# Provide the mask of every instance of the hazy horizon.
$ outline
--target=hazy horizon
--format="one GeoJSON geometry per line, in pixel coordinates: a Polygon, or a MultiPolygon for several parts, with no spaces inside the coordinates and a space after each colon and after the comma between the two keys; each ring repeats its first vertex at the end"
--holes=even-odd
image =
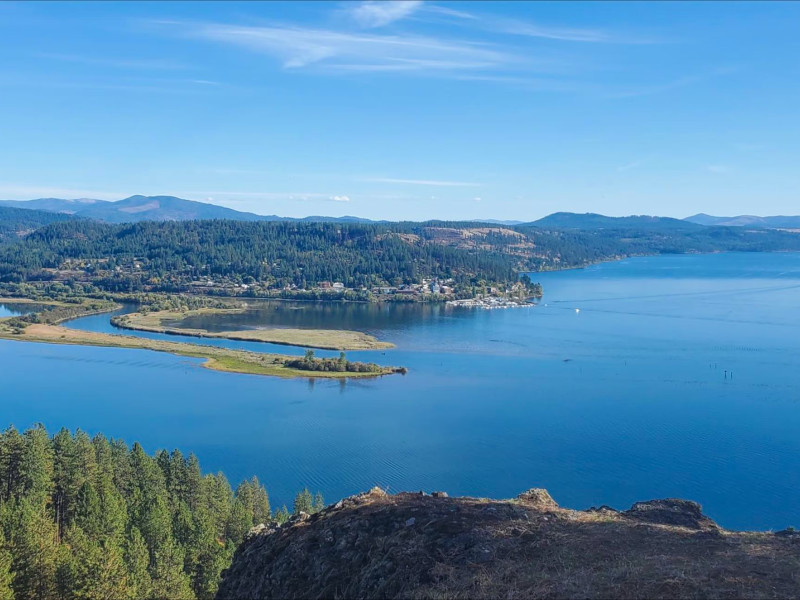
{"type": "MultiPolygon", "coordinates": [[[[684,219],[704,214],[708,216],[719,217],[737,217],[741,216],[756,217],[792,216],[796,214],[776,215],[749,213],[736,215],[732,214],[719,214],[713,215],[704,211],[681,216],[657,214],[634,213],[628,214],[618,214],[600,213],[596,211],[584,211],[576,214],[598,214],[611,217],[645,216],[664,217],[679,219],[684,219]]],[[[492,216],[463,219],[451,217],[433,217],[426,219],[391,219],[375,218],[370,220],[381,221],[397,221],[401,220],[412,221],[443,220],[456,221],[460,220],[471,221],[482,221],[489,222],[494,220],[506,222],[516,221],[521,223],[532,222],[555,213],[548,213],[528,218],[516,218],[512,217],[500,219],[492,216]]],[[[91,198],[87,197],[75,198],[58,198],[54,197],[40,198],[2,198],[0,201],[5,201],[25,203],[30,201],[47,199],[64,200],[76,202],[87,202],[98,201],[117,202],[134,196],[157,197],[169,196],[165,194],[155,194],[148,196],[141,194],[131,194],[121,198],[91,198]]],[[[280,214],[251,211],[241,211],[263,216],[273,216],[291,218],[301,218],[315,216],[334,218],[354,217],[361,218],[368,218],[354,213],[328,214],[310,214],[289,216],[280,214]]],[[[206,199],[180,198],[184,200],[191,200],[228,208],[239,209],[216,202],[210,202],[206,199]]],[[[557,212],[575,212],[573,211],[553,211],[557,212]]]]}
{"type": "Polygon", "coordinates": [[[344,214],[379,220],[475,219],[532,220],[560,211],[618,216],[645,214],[683,218],[690,215],[792,214],[800,191],[797,60],[796,26],[800,5],[793,3],[499,3],[410,1],[330,3],[5,3],[0,6],[0,54],[6,66],[0,78],[3,148],[0,152],[0,198],[83,197],[118,199],[128,196],[123,190],[209,202],[242,211],[291,217],[344,214]]]}

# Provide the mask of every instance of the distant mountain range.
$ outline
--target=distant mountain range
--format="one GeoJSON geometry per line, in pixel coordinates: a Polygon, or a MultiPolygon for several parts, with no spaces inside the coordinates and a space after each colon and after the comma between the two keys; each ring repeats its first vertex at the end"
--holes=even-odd
{"type": "Polygon", "coordinates": [[[44,198],[26,201],[0,201],[0,206],[22,209],[29,209],[68,214],[80,217],[114,223],[146,221],[172,221],[218,219],[226,219],[242,221],[296,221],[333,222],[370,222],[369,220],[351,216],[337,217],[312,216],[301,219],[295,219],[271,215],[265,216],[252,213],[239,211],[213,204],[187,200],[172,196],[149,196],[135,195],[116,202],[85,198],[73,199],[44,198]]]}
{"type": "Polygon", "coordinates": [[[498,225],[513,226],[520,225],[524,224],[524,221],[516,220],[509,220],[487,219],[473,219],[472,222],[493,224],[498,225]]]}
{"type": "MultiPolygon", "coordinates": [[[[280,221],[368,223],[377,221],[352,216],[333,217],[323,216],[310,216],[303,218],[282,217],[274,215],[261,215],[236,210],[213,204],[188,200],[172,196],[151,196],[135,195],[118,201],[109,201],[87,198],[70,199],[44,198],[25,201],[0,200],[0,207],[44,211],[113,223],[148,221],[172,221],[222,219],[245,221],[280,221]]],[[[509,226],[521,225],[555,229],[572,229],[585,230],[608,229],[669,230],[690,230],[705,226],[728,226],[781,229],[800,229],[800,216],[774,216],[766,217],[750,216],[720,217],[702,213],[683,219],[642,215],[612,217],[594,213],[583,213],[557,212],[535,221],[526,223],[518,220],[477,219],[472,222],[509,226]]]]}
{"type": "Polygon", "coordinates": [[[583,214],[564,212],[557,212],[538,220],[524,224],[531,226],[558,229],[629,229],[652,230],[683,230],[700,228],[700,225],[688,221],[666,217],[644,216],[611,217],[594,213],[587,213],[583,214]]]}
{"type": "Polygon", "coordinates": [[[685,221],[707,226],[732,226],[783,229],[800,229],[800,216],[770,216],[764,217],[748,215],[743,215],[730,217],[718,216],[712,216],[704,213],[700,213],[686,218],[685,221]]]}

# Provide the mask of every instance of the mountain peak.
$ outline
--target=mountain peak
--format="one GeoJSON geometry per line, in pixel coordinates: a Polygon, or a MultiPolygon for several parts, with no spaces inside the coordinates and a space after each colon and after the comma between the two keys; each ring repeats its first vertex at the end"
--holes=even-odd
{"type": "Polygon", "coordinates": [[[722,226],[749,227],[779,229],[796,229],[800,228],[800,216],[785,216],[781,215],[764,217],[752,215],[724,216],[714,216],[703,213],[699,213],[685,218],[684,221],[708,226],[722,226]]]}
{"type": "Polygon", "coordinates": [[[594,213],[584,213],[556,212],[541,219],[527,224],[538,227],[547,227],[559,229],[668,229],[689,229],[698,227],[699,225],[688,221],[671,218],[645,215],[634,215],[622,217],[612,217],[594,213]]]}

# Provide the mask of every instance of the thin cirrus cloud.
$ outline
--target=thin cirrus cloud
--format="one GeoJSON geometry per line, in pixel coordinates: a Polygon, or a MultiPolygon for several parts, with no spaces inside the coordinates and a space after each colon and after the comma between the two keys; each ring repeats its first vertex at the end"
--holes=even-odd
{"type": "Polygon", "coordinates": [[[487,28],[494,31],[511,35],[566,42],[618,44],[653,44],[662,41],[654,38],[598,29],[570,28],[547,26],[518,20],[502,19],[492,19],[488,21],[478,18],[478,23],[485,23],[487,28]]]}
{"type": "Polygon", "coordinates": [[[594,54],[579,58],[555,54],[550,46],[538,48],[536,52],[525,51],[511,41],[516,37],[538,38],[556,44],[563,42],[580,44],[652,43],[656,40],[595,28],[545,26],[522,20],[478,15],[434,4],[417,2],[375,2],[367,1],[348,7],[345,11],[362,29],[318,27],[274,22],[256,25],[234,25],[222,23],[179,21],[156,21],[152,22],[172,29],[177,35],[241,48],[251,52],[265,55],[278,62],[284,70],[334,74],[405,74],[509,85],[535,91],[587,94],[615,99],[658,94],[699,82],[703,77],[688,76],[671,81],[647,84],[597,83],[581,75],[597,60],[594,54]],[[431,21],[433,14],[460,25],[464,33],[459,37],[412,33],[405,31],[370,31],[412,16],[414,21],[431,21]],[[488,40],[485,35],[468,36],[469,30],[502,34],[502,38],[488,40]]]}
{"type": "Polygon", "coordinates": [[[424,12],[454,18],[454,23],[469,27],[476,27],[485,31],[516,36],[566,42],[593,43],[641,44],[657,43],[663,41],[653,37],[594,28],[580,28],[545,25],[520,19],[505,18],[456,10],[433,4],[427,4],[424,12]]]}
{"type": "Polygon", "coordinates": [[[441,72],[496,68],[510,64],[516,60],[513,56],[495,49],[488,44],[436,38],[416,35],[387,35],[319,29],[296,26],[240,26],[220,24],[202,24],[162,22],[167,25],[181,27],[187,36],[231,45],[270,55],[279,60],[285,69],[299,69],[313,67],[330,70],[395,71],[430,71],[441,72]]]}
{"type": "Polygon", "coordinates": [[[636,169],[650,161],[650,158],[642,158],[620,166],[616,168],[618,172],[624,172],[636,169]]]}
{"type": "Polygon", "coordinates": [[[455,181],[437,180],[404,179],[398,178],[385,178],[380,177],[376,178],[362,178],[357,181],[364,182],[409,185],[436,186],[437,187],[479,187],[481,183],[455,181]]]}
{"type": "Polygon", "coordinates": [[[417,10],[422,4],[422,0],[405,0],[379,1],[369,0],[353,6],[349,11],[351,18],[362,27],[369,28],[381,27],[409,16],[417,10]]]}

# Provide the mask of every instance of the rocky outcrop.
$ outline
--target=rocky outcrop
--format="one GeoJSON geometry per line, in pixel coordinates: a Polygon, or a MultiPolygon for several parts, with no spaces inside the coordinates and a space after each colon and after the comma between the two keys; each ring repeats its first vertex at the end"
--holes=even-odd
{"type": "Polygon", "coordinates": [[[665,525],[671,525],[693,529],[720,529],[714,521],[702,514],[701,506],[696,502],[680,499],[662,499],[635,503],[632,508],[622,513],[624,516],[641,521],[665,525]]]}
{"type": "Polygon", "coordinates": [[[531,489],[519,495],[517,499],[527,505],[543,510],[550,510],[557,509],[558,505],[546,490],[541,488],[531,488],[531,489]]]}
{"type": "Polygon", "coordinates": [[[545,489],[532,489],[511,500],[451,498],[442,492],[388,494],[376,487],[372,490],[340,501],[315,515],[299,514],[282,526],[264,525],[254,528],[237,551],[231,567],[224,572],[218,599],[305,598],[639,598],[720,597],[787,598],[800,596],[800,536],[725,531],[717,526],[694,502],[672,499],[636,503],[631,509],[621,512],[607,506],[582,512],[560,508],[545,489]]]}

